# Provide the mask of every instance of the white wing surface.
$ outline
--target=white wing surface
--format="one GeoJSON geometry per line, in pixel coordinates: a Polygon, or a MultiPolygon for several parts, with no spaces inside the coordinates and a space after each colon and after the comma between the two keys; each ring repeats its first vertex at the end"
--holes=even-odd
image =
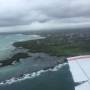
{"type": "Polygon", "coordinates": [[[74,81],[75,82],[81,82],[85,81],[87,82],[83,83],[82,84],[75,87],[75,90],[90,90],[90,55],[83,55],[85,56],[81,56],[71,57],[67,58],[69,64],[70,70],[72,74],[74,81]]]}

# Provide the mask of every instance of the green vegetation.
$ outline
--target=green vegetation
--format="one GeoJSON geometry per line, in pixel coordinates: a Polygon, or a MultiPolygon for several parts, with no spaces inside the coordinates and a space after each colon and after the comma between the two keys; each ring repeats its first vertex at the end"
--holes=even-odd
{"type": "Polygon", "coordinates": [[[29,52],[35,52],[33,53],[38,52],[42,52],[50,54],[48,55],[62,56],[66,56],[64,57],[71,56],[86,54],[90,54],[90,43],[89,34],[87,37],[86,34],[82,32],[82,33],[76,33],[78,34],[74,33],[75,34],[69,33],[63,33],[59,32],[61,33],[57,33],[55,34],[51,33],[48,35],[47,33],[46,36],[47,38],[46,39],[34,40],[21,42],[17,42],[13,44],[15,47],[21,47],[29,49],[29,52]],[[81,34],[81,36],[79,35],[81,34]]]}

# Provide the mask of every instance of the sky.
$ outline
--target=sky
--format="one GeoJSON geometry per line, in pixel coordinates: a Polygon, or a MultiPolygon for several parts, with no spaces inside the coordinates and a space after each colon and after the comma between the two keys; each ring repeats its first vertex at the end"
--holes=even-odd
{"type": "Polygon", "coordinates": [[[0,32],[14,32],[19,31],[34,30],[38,30],[55,29],[59,29],[75,28],[90,27],[90,0],[0,0],[0,32]]]}

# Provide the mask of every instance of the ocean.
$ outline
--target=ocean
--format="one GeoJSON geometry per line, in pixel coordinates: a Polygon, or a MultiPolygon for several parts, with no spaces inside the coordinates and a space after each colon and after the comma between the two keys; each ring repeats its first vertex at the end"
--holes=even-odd
{"type": "Polygon", "coordinates": [[[31,77],[33,78],[28,77],[28,75],[25,79],[21,78],[23,79],[17,79],[19,80],[15,82],[15,80],[13,84],[13,81],[14,80],[10,80],[11,83],[5,84],[4,82],[4,85],[1,85],[0,90],[76,90],[74,89],[74,85],[75,85],[71,74],[69,70],[68,64],[61,66],[59,69],[45,72],[45,71],[39,75],[37,75],[33,74],[35,75],[31,77]]]}
{"type": "Polygon", "coordinates": [[[23,41],[36,39],[40,39],[41,37],[38,35],[31,35],[17,34],[10,34],[6,35],[7,34],[3,35],[0,35],[0,60],[4,59],[5,58],[10,56],[10,53],[11,55],[14,48],[12,45],[14,42],[23,41]]]}
{"type": "MultiPolygon", "coordinates": [[[[7,66],[5,67],[1,67],[0,70],[0,90],[75,90],[75,84],[73,80],[71,72],[70,72],[68,63],[61,64],[57,65],[52,68],[49,68],[45,70],[42,68],[41,70],[40,68],[36,71],[35,69],[35,71],[31,73],[30,70],[32,70],[31,65],[31,61],[26,60],[26,61],[24,60],[23,62],[23,59],[21,63],[17,63],[14,65],[7,66]]],[[[14,50],[16,48],[11,45],[15,42],[29,40],[38,39],[44,38],[37,35],[32,35],[16,34],[9,34],[11,35],[7,34],[9,35],[0,35],[0,60],[4,60],[12,55],[12,54],[14,50]]]]}

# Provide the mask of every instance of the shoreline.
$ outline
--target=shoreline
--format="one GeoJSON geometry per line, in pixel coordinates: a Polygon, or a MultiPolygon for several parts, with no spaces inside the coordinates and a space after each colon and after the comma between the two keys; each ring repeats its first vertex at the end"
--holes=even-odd
{"type": "Polygon", "coordinates": [[[13,46],[17,48],[21,48],[28,49],[29,52],[34,53],[46,53],[52,56],[62,57],[66,57],[65,58],[74,56],[85,55],[90,54],[90,51],[85,48],[82,49],[80,46],[75,46],[73,45],[71,46],[67,44],[68,45],[64,44],[62,45],[56,42],[55,44],[55,42],[53,43],[48,41],[51,39],[47,38],[46,39],[42,39],[41,41],[41,39],[37,40],[25,41],[21,42],[17,42],[13,43],[13,46]],[[85,49],[87,50],[84,50],[85,49]]]}

